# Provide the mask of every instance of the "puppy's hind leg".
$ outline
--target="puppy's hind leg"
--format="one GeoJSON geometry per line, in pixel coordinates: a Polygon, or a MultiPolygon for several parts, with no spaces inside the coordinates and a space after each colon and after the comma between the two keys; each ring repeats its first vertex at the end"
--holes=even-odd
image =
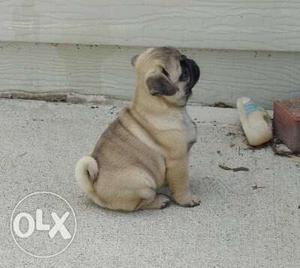
{"type": "Polygon", "coordinates": [[[111,193],[111,201],[112,209],[122,210],[129,211],[134,211],[142,209],[160,209],[164,208],[169,204],[170,200],[169,198],[156,192],[157,186],[154,179],[146,172],[140,169],[132,169],[124,170],[123,169],[122,176],[118,178],[116,187],[117,191],[116,190],[111,193]]]}
{"type": "Polygon", "coordinates": [[[142,209],[162,209],[167,207],[170,203],[170,199],[166,196],[162,194],[157,194],[153,189],[149,188],[145,189],[143,189],[145,196],[147,193],[148,197],[149,198],[141,199],[136,208],[136,210],[142,209]]]}

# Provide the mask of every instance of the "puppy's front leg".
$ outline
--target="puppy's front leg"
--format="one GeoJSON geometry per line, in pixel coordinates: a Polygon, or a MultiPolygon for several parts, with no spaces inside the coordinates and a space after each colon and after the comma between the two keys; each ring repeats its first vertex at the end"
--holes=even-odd
{"type": "Polygon", "coordinates": [[[171,160],[171,159],[166,161],[167,172],[166,173],[166,178],[170,189],[175,200],[179,205],[187,207],[192,207],[196,206],[200,204],[200,198],[192,194],[189,189],[188,178],[188,159],[184,158],[183,159],[171,160]]]}

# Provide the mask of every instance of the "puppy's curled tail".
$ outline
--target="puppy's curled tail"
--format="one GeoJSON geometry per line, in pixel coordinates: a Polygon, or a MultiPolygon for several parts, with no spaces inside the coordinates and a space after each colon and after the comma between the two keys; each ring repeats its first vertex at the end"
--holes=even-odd
{"type": "Polygon", "coordinates": [[[93,157],[89,156],[83,156],[77,163],[75,169],[75,176],[77,180],[79,186],[88,196],[91,199],[97,204],[101,206],[104,206],[103,202],[100,200],[96,193],[94,189],[93,184],[97,179],[99,170],[98,165],[96,161],[93,157]]]}

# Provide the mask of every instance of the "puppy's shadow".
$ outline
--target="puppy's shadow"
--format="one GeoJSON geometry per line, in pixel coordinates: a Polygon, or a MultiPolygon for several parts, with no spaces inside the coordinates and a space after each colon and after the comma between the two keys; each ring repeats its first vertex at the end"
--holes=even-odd
{"type": "Polygon", "coordinates": [[[171,198],[171,193],[168,187],[166,186],[162,186],[164,187],[159,188],[157,192],[158,194],[162,194],[167,196],[171,198]]]}

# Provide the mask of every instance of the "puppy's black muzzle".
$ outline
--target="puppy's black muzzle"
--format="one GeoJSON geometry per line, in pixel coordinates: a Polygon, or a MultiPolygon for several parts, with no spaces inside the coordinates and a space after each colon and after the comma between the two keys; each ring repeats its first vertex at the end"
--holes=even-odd
{"type": "Polygon", "coordinates": [[[186,86],[186,94],[189,95],[192,93],[192,89],[199,79],[200,77],[200,70],[196,62],[191,59],[185,59],[185,62],[188,69],[189,75],[189,81],[186,86]]]}

